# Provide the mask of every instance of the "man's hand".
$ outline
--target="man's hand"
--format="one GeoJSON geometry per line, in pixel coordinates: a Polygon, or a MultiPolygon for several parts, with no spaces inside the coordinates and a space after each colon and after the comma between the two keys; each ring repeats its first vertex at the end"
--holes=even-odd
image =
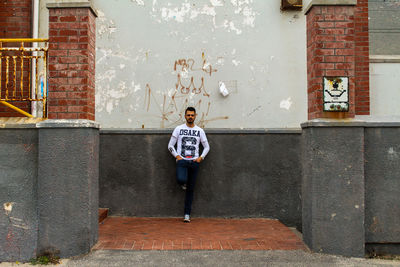
{"type": "Polygon", "coordinates": [[[184,159],[179,155],[177,155],[176,158],[178,161],[184,159]]]}
{"type": "Polygon", "coordinates": [[[203,159],[201,156],[199,157],[195,160],[195,162],[200,163],[203,159]]]}

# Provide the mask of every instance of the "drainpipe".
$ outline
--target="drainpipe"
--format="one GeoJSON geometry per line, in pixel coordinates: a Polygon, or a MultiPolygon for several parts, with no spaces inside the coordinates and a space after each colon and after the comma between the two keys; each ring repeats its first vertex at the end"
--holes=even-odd
{"type": "MultiPolygon", "coordinates": [[[[39,10],[40,0],[34,0],[33,3],[33,34],[32,38],[36,39],[38,38],[39,26],[39,10]]],[[[36,69],[36,61],[32,60],[31,83],[31,89],[32,87],[31,93],[31,97],[32,99],[36,98],[36,77],[35,73],[36,69]]],[[[31,114],[35,117],[37,117],[37,103],[36,101],[32,101],[31,106],[31,114]]],[[[33,48],[37,48],[38,46],[37,42],[33,42],[32,45],[33,48]]],[[[37,56],[37,52],[33,52],[33,56],[37,56]]]]}

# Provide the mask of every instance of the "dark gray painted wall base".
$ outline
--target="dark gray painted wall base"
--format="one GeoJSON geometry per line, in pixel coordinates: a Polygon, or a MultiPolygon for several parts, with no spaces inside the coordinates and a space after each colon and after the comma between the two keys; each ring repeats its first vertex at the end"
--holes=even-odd
{"type": "Polygon", "coordinates": [[[398,253],[398,245],[400,241],[400,226],[399,222],[400,214],[400,147],[400,123],[392,121],[384,122],[315,120],[303,124],[303,177],[302,181],[303,211],[303,238],[307,245],[314,251],[351,256],[363,257],[366,243],[366,251],[369,252],[371,248],[378,249],[380,253],[398,253]]]}
{"type": "Polygon", "coordinates": [[[303,184],[302,188],[303,204],[303,239],[310,249],[317,252],[328,253],[349,256],[363,257],[365,252],[364,209],[364,157],[363,150],[364,140],[362,127],[327,127],[323,128],[317,127],[303,129],[304,154],[303,159],[303,184]]]}
{"type": "Polygon", "coordinates": [[[366,242],[373,243],[400,243],[400,128],[366,128],[365,135],[365,158],[366,162],[365,167],[366,200],[365,207],[366,218],[365,222],[366,232],[366,242]]]}
{"type": "Polygon", "coordinates": [[[98,129],[85,128],[67,129],[50,129],[39,129],[39,142],[40,146],[39,155],[39,169],[38,192],[39,229],[38,236],[38,253],[41,254],[46,251],[59,251],[61,256],[67,257],[89,252],[97,241],[98,233],[98,156],[99,138],[98,129]]]}
{"type": "Polygon", "coordinates": [[[0,129],[0,215],[0,261],[13,261],[32,258],[35,254],[37,247],[37,230],[38,226],[37,207],[37,180],[38,148],[37,140],[38,136],[37,130],[33,129],[0,129]]]}
{"type": "Polygon", "coordinates": [[[366,243],[366,251],[367,255],[375,256],[392,255],[400,255],[400,243],[366,243]]]}
{"type": "MultiPolygon", "coordinates": [[[[400,241],[399,219],[400,187],[400,122],[385,123],[326,121],[317,120],[305,123],[303,131],[258,130],[234,131],[219,130],[207,131],[212,151],[201,165],[192,215],[208,217],[260,217],[275,218],[290,226],[302,227],[304,240],[314,251],[351,256],[364,256],[364,249],[397,254],[400,241]]],[[[110,208],[111,215],[140,216],[181,216],[183,212],[183,193],[175,181],[175,162],[166,148],[171,131],[103,131],[99,137],[98,124],[69,121],[48,121],[32,125],[8,125],[0,130],[0,201],[3,209],[0,215],[0,261],[28,260],[44,250],[60,251],[62,258],[88,252],[97,240],[97,218],[98,206],[110,208]],[[97,194],[100,186],[100,201],[97,194]]]]}
{"type": "MultiPolygon", "coordinates": [[[[253,131],[246,134],[212,131],[207,131],[211,151],[201,165],[196,185],[192,215],[199,217],[256,217],[277,218],[287,225],[301,227],[301,210],[300,187],[301,178],[300,153],[300,135],[298,131],[291,131],[270,133],[253,131]]],[[[126,131],[120,132],[102,131],[100,142],[100,206],[108,208],[111,215],[124,216],[183,216],[184,192],[176,183],[175,172],[175,160],[167,149],[171,131],[126,131]]]]}
{"type": "Polygon", "coordinates": [[[1,206],[0,219],[0,261],[26,261],[37,256],[46,251],[54,252],[63,257],[69,257],[89,252],[92,246],[97,242],[98,232],[98,176],[99,132],[97,124],[86,121],[48,121],[35,124],[12,124],[0,129],[0,202],[1,206]]]}
{"type": "MultiPolygon", "coordinates": [[[[206,130],[212,148],[210,154],[201,165],[193,207],[193,216],[216,217],[260,217],[275,218],[290,226],[302,227],[304,240],[313,251],[360,257],[365,256],[365,242],[400,242],[398,219],[400,215],[398,208],[400,201],[400,145],[400,122],[389,121],[385,123],[373,121],[333,121],[315,120],[303,124],[304,130],[206,130]]],[[[166,148],[172,130],[102,130],[100,137],[100,205],[110,209],[111,215],[134,216],[182,216],[184,192],[175,184],[175,162],[166,148]]],[[[388,246],[380,246],[381,251],[388,246]]]]}

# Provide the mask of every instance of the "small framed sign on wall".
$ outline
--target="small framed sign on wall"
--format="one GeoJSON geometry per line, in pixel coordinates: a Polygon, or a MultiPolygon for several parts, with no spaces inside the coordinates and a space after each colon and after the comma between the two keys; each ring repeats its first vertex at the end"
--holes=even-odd
{"type": "Polygon", "coordinates": [[[281,10],[301,10],[302,8],[302,0],[281,0],[281,10]]]}
{"type": "Polygon", "coordinates": [[[349,111],[349,77],[323,77],[323,98],[324,104],[323,110],[330,112],[345,112],[349,111]]]}

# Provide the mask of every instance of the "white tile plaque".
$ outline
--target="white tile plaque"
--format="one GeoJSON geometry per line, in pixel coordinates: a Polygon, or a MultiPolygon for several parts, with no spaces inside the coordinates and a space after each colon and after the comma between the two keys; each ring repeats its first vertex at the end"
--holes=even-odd
{"type": "Polygon", "coordinates": [[[349,111],[349,81],[348,77],[324,77],[324,90],[323,88],[324,111],[329,111],[338,112],[349,111]]]}

